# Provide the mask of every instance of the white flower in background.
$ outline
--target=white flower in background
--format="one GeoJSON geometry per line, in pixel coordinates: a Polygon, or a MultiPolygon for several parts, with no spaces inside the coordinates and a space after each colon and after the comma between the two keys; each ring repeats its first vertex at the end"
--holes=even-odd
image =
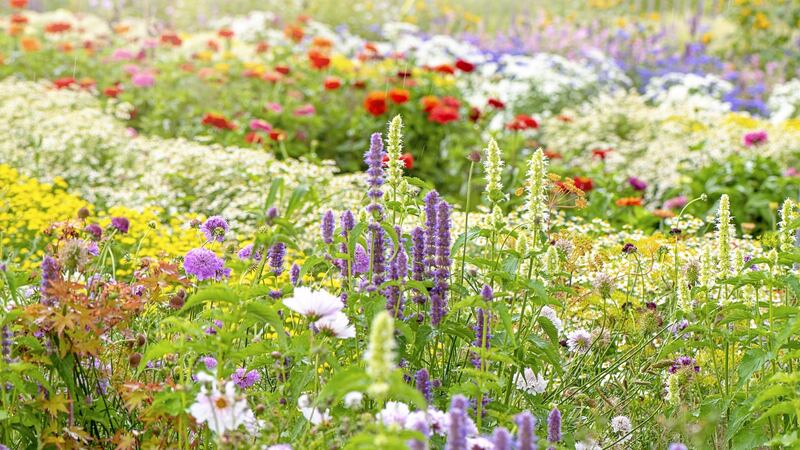
{"type": "Polygon", "coordinates": [[[548,306],[544,306],[541,310],[540,314],[551,322],[556,329],[558,333],[561,333],[563,329],[563,324],[562,320],[558,318],[555,310],[548,306]]]}
{"type": "MultiPolygon", "coordinates": [[[[341,339],[354,338],[355,336],[355,327],[349,323],[348,317],[343,313],[339,311],[331,315],[327,315],[314,322],[314,326],[322,333],[331,335],[341,339]]],[[[341,302],[337,297],[337,301],[341,302]]]]}
{"type": "Polygon", "coordinates": [[[237,396],[234,382],[228,381],[224,386],[224,390],[220,392],[216,379],[206,373],[199,373],[197,377],[198,381],[204,383],[196,397],[194,404],[190,406],[188,411],[199,424],[206,423],[211,431],[220,436],[231,430],[235,430],[243,426],[251,433],[256,431],[261,427],[261,423],[256,419],[245,398],[237,396]]]}
{"type": "Polygon", "coordinates": [[[406,429],[411,430],[416,430],[425,429],[430,430],[430,419],[429,415],[426,411],[422,411],[418,410],[410,413],[407,417],[404,425],[406,429]],[[425,426],[421,426],[422,423],[425,426]]]}
{"type": "Polygon", "coordinates": [[[275,444],[277,445],[272,445],[266,448],[266,450],[293,450],[292,446],[288,444],[275,444]]]}
{"type": "Polygon", "coordinates": [[[404,403],[395,401],[388,401],[385,406],[375,417],[386,426],[392,428],[403,428],[410,413],[408,405],[404,403]]]}
{"type": "Polygon", "coordinates": [[[730,104],[724,101],[725,96],[733,90],[733,84],[710,73],[703,76],[690,73],[669,73],[662,76],[653,78],[648,82],[644,95],[647,100],[659,105],[673,106],[678,105],[688,106],[701,110],[724,112],[730,110],[730,104]]]}
{"type": "Polygon", "coordinates": [[[356,391],[352,391],[347,393],[344,397],[343,402],[346,408],[352,409],[356,409],[360,407],[362,403],[363,399],[363,393],[356,391]]]}
{"type": "Polygon", "coordinates": [[[592,344],[592,335],[587,331],[583,329],[579,329],[569,333],[567,336],[567,346],[570,351],[580,353],[587,353],[592,344]]]}
{"type": "Polygon", "coordinates": [[[314,318],[324,318],[335,314],[341,311],[344,305],[340,298],[324,290],[315,291],[307,287],[296,287],[293,296],[283,300],[283,304],[289,309],[307,317],[314,318]]]}
{"type": "Polygon", "coordinates": [[[314,425],[317,425],[324,422],[329,422],[331,419],[328,409],[322,411],[317,408],[312,406],[308,394],[303,394],[298,399],[298,407],[305,418],[314,425]]]}
{"type": "Polygon", "coordinates": [[[617,434],[621,435],[625,435],[631,432],[632,428],[632,424],[630,419],[626,416],[619,415],[612,418],[610,423],[612,431],[617,434]]]}
{"type": "Polygon", "coordinates": [[[429,406],[427,413],[429,419],[429,423],[430,429],[433,434],[441,435],[445,435],[447,429],[448,419],[448,413],[434,408],[429,406]]]}
{"type": "Polygon", "coordinates": [[[518,389],[533,395],[545,392],[549,381],[540,374],[535,373],[531,368],[525,368],[521,374],[519,373],[514,376],[514,383],[518,389]]]}
{"type": "Polygon", "coordinates": [[[800,114],[800,79],[795,78],[783,83],[774,86],[767,102],[767,107],[770,113],[772,122],[780,122],[791,118],[796,117],[800,114]]]}
{"type": "Polygon", "coordinates": [[[602,450],[602,448],[595,440],[589,439],[588,439],[575,443],[575,450],[602,450]]]}
{"type": "Polygon", "coordinates": [[[470,450],[494,450],[494,445],[490,439],[483,437],[475,437],[467,439],[467,448],[470,450]]]}

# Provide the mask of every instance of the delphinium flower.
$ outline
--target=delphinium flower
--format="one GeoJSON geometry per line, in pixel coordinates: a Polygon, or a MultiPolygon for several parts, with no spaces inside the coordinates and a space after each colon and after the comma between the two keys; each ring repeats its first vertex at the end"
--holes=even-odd
{"type": "Polygon", "coordinates": [[[269,264],[273,272],[276,276],[281,274],[284,269],[284,260],[286,252],[286,248],[284,243],[280,242],[277,242],[268,250],[269,264]]]}
{"type": "Polygon", "coordinates": [[[468,428],[468,424],[469,418],[467,414],[468,408],[468,402],[466,398],[460,395],[455,395],[451,400],[451,404],[449,412],[449,423],[447,440],[446,445],[446,450],[468,450],[467,444],[468,428]]]}
{"type": "Polygon", "coordinates": [[[240,260],[244,261],[251,260],[258,262],[263,258],[260,251],[254,251],[254,244],[248,244],[241,249],[237,254],[240,260]]]}
{"type": "Polygon", "coordinates": [[[513,380],[517,388],[532,395],[544,393],[548,385],[549,381],[544,378],[542,374],[534,372],[532,368],[525,368],[521,374],[517,373],[513,380]]]}
{"type": "Polygon", "coordinates": [[[247,371],[245,368],[237,368],[235,372],[231,376],[231,380],[241,389],[246,389],[252,386],[259,381],[261,377],[259,372],[256,370],[247,371]]]}
{"type": "Polygon", "coordinates": [[[366,171],[368,178],[368,183],[369,189],[367,194],[371,203],[367,207],[367,212],[371,213],[378,221],[383,220],[383,215],[382,198],[384,194],[381,188],[384,183],[384,172],[382,165],[384,155],[383,144],[380,133],[375,133],[371,135],[370,146],[364,156],[364,160],[368,167],[366,171]]]}
{"type": "Polygon", "coordinates": [[[392,316],[385,310],[378,313],[373,320],[370,330],[370,337],[367,349],[364,356],[366,363],[366,372],[372,382],[369,391],[372,395],[381,396],[385,394],[389,388],[388,382],[390,375],[395,367],[395,354],[394,325],[392,316]]]}
{"type": "Polygon", "coordinates": [[[527,175],[526,190],[527,193],[524,207],[525,213],[524,217],[529,231],[534,238],[538,240],[537,233],[546,233],[549,219],[549,213],[547,203],[547,185],[548,181],[547,174],[547,159],[541,149],[538,149],[531,158],[527,175]]]}
{"type": "Polygon", "coordinates": [[[490,138],[485,151],[486,157],[483,163],[486,174],[486,186],[485,191],[490,204],[494,204],[503,199],[503,194],[502,175],[504,164],[501,151],[497,143],[494,138],[490,138]]]}
{"type": "Polygon", "coordinates": [[[515,416],[515,421],[518,427],[517,436],[517,450],[537,450],[537,441],[538,439],[534,432],[534,428],[536,427],[536,419],[530,412],[526,411],[515,416]]]}
{"type": "Polygon", "coordinates": [[[199,227],[205,236],[207,241],[214,241],[223,242],[225,238],[225,234],[228,232],[229,228],[228,222],[221,216],[211,216],[199,227]]]}
{"type": "Polygon", "coordinates": [[[355,338],[355,328],[350,324],[347,316],[341,312],[337,312],[333,314],[324,316],[314,322],[314,326],[320,333],[325,334],[342,339],[355,338]]]}
{"type": "Polygon", "coordinates": [[[129,229],[130,223],[128,219],[124,217],[114,217],[111,221],[111,226],[122,234],[126,234],[129,229]]]}
{"type": "Polygon", "coordinates": [[[220,437],[230,430],[235,430],[242,426],[252,433],[260,428],[260,424],[249,407],[246,400],[238,397],[235,390],[234,383],[230,381],[225,384],[223,392],[218,389],[216,379],[202,373],[197,376],[198,380],[205,383],[198,394],[193,405],[189,407],[189,412],[199,424],[206,423],[211,431],[220,437]],[[210,385],[210,390],[206,385],[210,385]]]}
{"type": "Polygon", "coordinates": [[[494,450],[512,450],[512,441],[511,435],[507,429],[503,427],[499,427],[494,430],[493,437],[494,450]]]}
{"type": "Polygon", "coordinates": [[[225,268],[223,260],[216,255],[213,251],[203,248],[196,248],[191,250],[185,255],[183,267],[188,275],[194,275],[198,281],[213,279],[218,281],[225,277],[230,276],[231,269],[225,268]]]}
{"type": "Polygon", "coordinates": [[[301,270],[300,266],[295,263],[293,263],[289,270],[290,278],[290,283],[294,286],[298,286],[298,285],[300,281],[300,274],[301,270]]]}
{"type": "MultiPolygon", "coordinates": [[[[550,444],[555,444],[561,441],[562,437],[562,419],[561,414],[557,407],[554,407],[551,411],[548,416],[548,420],[547,439],[550,444]]],[[[550,447],[548,450],[556,448],[554,447],[550,447]]]]}
{"type": "Polygon", "coordinates": [[[570,351],[578,353],[587,353],[591,347],[593,339],[591,333],[583,329],[579,329],[569,333],[567,336],[567,346],[570,351]]]}
{"type": "Polygon", "coordinates": [[[333,237],[335,225],[335,220],[333,212],[334,211],[328,210],[323,214],[320,226],[321,234],[322,239],[325,244],[329,244],[333,243],[333,237]]]}
{"type": "Polygon", "coordinates": [[[390,401],[385,404],[383,409],[376,414],[376,419],[385,426],[391,428],[398,429],[402,428],[406,424],[406,420],[410,412],[408,405],[402,402],[394,401],[390,401]]]}
{"type": "Polygon", "coordinates": [[[627,436],[632,430],[632,424],[630,419],[626,416],[619,415],[612,418],[610,423],[612,431],[616,434],[620,436],[626,436],[621,442],[626,442],[631,436],[627,436]]]}
{"type": "Polygon", "coordinates": [[[405,298],[402,291],[402,287],[405,283],[408,272],[408,257],[402,244],[399,246],[395,256],[390,263],[389,268],[389,279],[401,283],[397,285],[388,286],[383,293],[386,297],[386,308],[396,319],[402,319],[403,317],[405,298]]]}
{"type": "Polygon", "coordinates": [[[780,249],[785,252],[791,250],[795,245],[795,240],[794,230],[789,228],[789,224],[798,218],[798,213],[797,209],[798,203],[791,199],[786,199],[782,205],[780,212],[780,220],[778,224],[780,249]]]}
{"type": "Polygon", "coordinates": [[[427,402],[431,402],[431,386],[429,372],[424,368],[417,371],[415,375],[415,385],[417,389],[423,396],[427,402]]]}
{"type": "Polygon", "coordinates": [[[718,234],[717,238],[718,264],[716,272],[719,278],[726,278],[730,276],[731,268],[730,245],[731,234],[730,213],[730,204],[728,194],[723,194],[720,199],[717,220],[717,230],[718,234]]]}
{"type": "Polygon", "coordinates": [[[336,296],[324,290],[313,290],[307,287],[297,287],[294,291],[293,296],[283,300],[284,306],[312,320],[316,320],[339,313],[343,309],[344,305],[342,301],[336,296]]]}

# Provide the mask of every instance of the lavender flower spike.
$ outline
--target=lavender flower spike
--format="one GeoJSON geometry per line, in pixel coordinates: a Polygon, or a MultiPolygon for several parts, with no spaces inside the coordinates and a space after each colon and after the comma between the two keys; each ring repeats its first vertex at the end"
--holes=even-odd
{"type": "Polygon", "coordinates": [[[562,437],[561,426],[562,428],[562,419],[561,414],[557,407],[554,407],[551,411],[548,416],[548,433],[547,438],[550,443],[556,443],[561,441],[562,437]]]}
{"type": "Polygon", "coordinates": [[[375,216],[378,220],[382,220],[383,216],[383,208],[380,203],[384,193],[380,188],[384,183],[383,156],[384,156],[383,145],[380,133],[374,133],[371,137],[370,147],[364,156],[364,160],[368,167],[366,171],[368,178],[368,183],[369,189],[366,195],[370,198],[370,203],[367,207],[367,211],[375,216]]]}
{"type": "Polygon", "coordinates": [[[452,399],[449,413],[450,421],[446,446],[446,450],[468,450],[467,443],[468,426],[469,418],[467,415],[468,405],[467,399],[463,396],[459,395],[455,395],[452,399]]]}
{"type": "Polygon", "coordinates": [[[534,429],[536,425],[536,419],[530,412],[526,411],[525,412],[518,414],[515,418],[518,428],[517,445],[517,450],[535,450],[538,448],[537,443],[537,438],[534,433],[534,429]]]}
{"type": "Polygon", "coordinates": [[[415,382],[417,390],[423,394],[423,396],[427,402],[431,402],[431,386],[429,374],[427,370],[423,368],[416,372],[415,377],[415,382]]]}
{"type": "Polygon", "coordinates": [[[286,252],[286,248],[284,243],[280,242],[276,242],[269,250],[269,264],[273,271],[276,276],[283,273],[284,267],[284,260],[286,252]]]}
{"type": "Polygon", "coordinates": [[[325,244],[329,244],[333,243],[333,237],[335,224],[335,220],[334,215],[332,210],[327,210],[323,215],[321,222],[321,235],[323,240],[325,244]]]}
{"type": "Polygon", "coordinates": [[[511,441],[511,436],[508,430],[502,427],[497,427],[494,432],[493,437],[494,450],[512,450],[511,441]]]}

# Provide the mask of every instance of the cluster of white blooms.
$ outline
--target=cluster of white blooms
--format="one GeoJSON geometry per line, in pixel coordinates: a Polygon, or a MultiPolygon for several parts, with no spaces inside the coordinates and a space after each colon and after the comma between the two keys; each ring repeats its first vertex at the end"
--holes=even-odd
{"type": "Polygon", "coordinates": [[[770,113],[770,116],[773,121],[781,121],[800,116],[800,79],[794,78],[784,83],[775,85],[767,102],[767,106],[770,113]]]}
{"type": "MultiPolygon", "coordinates": [[[[124,116],[129,109],[129,105],[112,103],[104,112],[98,100],[88,92],[54,89],[47,82],[37,83],[8,79],[0,82],[0,162],[9,164],[27,175],[49,182],[58,177],[67,181],[78,194],[101,207],[119,205],[135,208],[158,206],[168,213],[189,212],[200,214],[221,214],[230,219],[248,223],[254,210],[261,208],[274,179],[282,178],[289,189],[302,185],[321,187],[320,196],[328,192],[352,193],[335,199],[319,198],[324,204],[328,199],[339,207],[357,204],[355,177],[335,177],[333,164],[318,164],[300,160],[279,161],[271,154],[262,150],[207,145],[183,139],[133,136],[114,115],[124,116]]],[[[318,214],[316,210],[309,212],[309,220],[318,214]]]]}
{"type": "Polygon", "coordinates": [[[651,79],[645,89],[644,97],[654,104],[672,107],[680,105],[698,110],[724,112],[730,110],[730,104],[724,101],[725,96],[733,90],[733,85],[729,82],[711,74],[700,75],[691,73],[680,73],[674,72],[651,79]]]}

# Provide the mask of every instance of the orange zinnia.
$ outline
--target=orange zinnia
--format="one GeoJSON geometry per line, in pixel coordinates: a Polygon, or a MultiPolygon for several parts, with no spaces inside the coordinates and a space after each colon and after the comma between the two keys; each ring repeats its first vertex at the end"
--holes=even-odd
{"type": "Polygon", "coordinates": [[[408,90],[399,88],[395,88],[390,91],[388,95],[392,102],[398,104],[402,104],[407,102],[410,98],[410,94],[408,90]]]}
{"type": "Polygon", "coordinates": [[[376,117],[381,115],[385,113],[387,109],[386,98],[386,93],[379,91],[370,92],[364,101],[364,106],[368,113],[376,117]]]}
{"type": "Polygon", "coordinates": [[[623,207],[638,206],[642,206],[644,200],[640,197],[626,197],[615,200],[615,205],[623,207]]]}

